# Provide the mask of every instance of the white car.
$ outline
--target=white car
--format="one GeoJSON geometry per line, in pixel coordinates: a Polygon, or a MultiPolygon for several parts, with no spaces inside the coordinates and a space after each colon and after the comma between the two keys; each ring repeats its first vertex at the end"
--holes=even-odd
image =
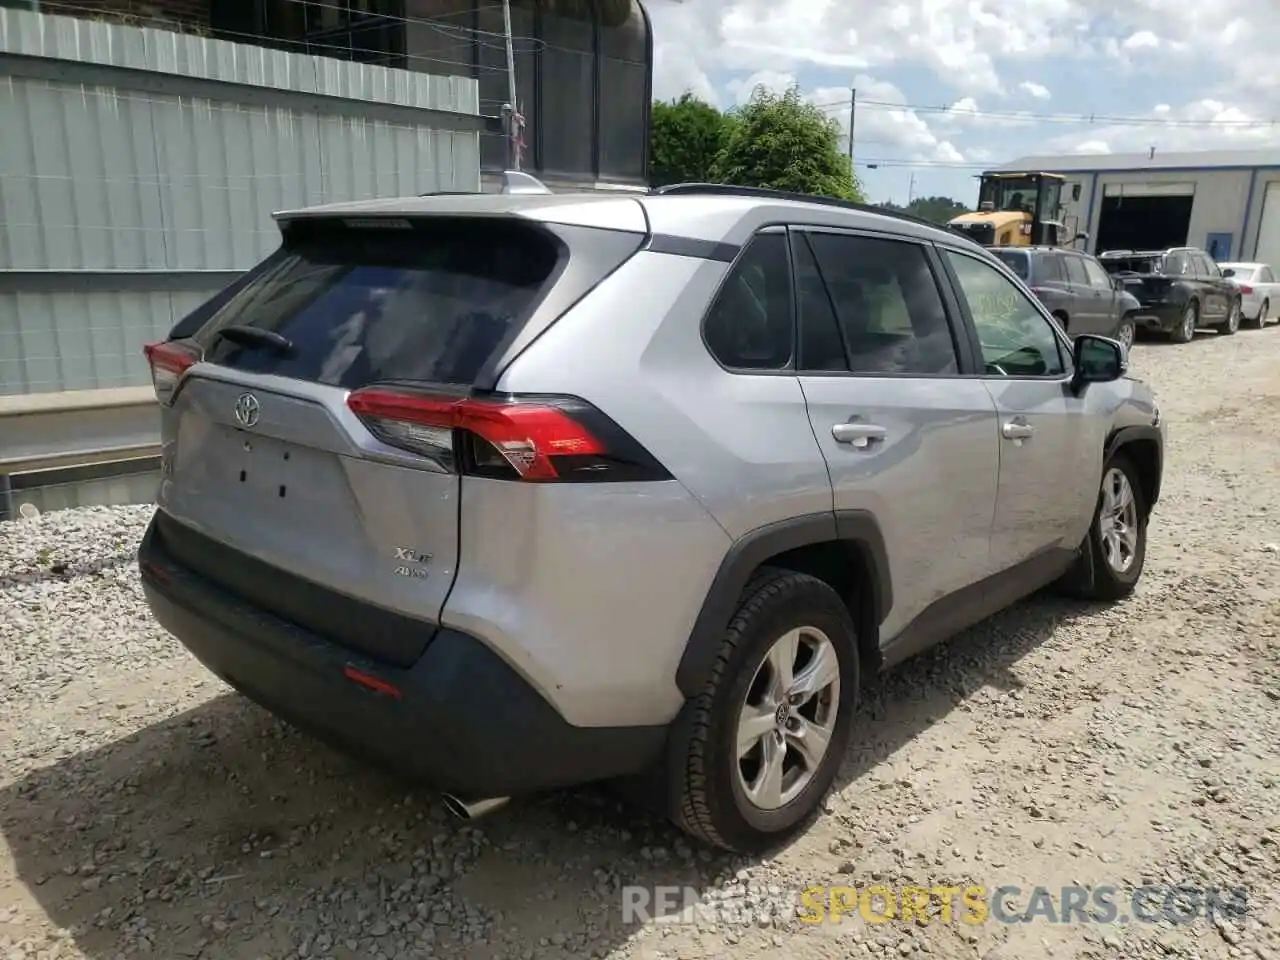
{"type": "Polygon", "coordinates": [[[1224,278],[1230,279],[1241,292],[1241,308],[1242,316],[1251,320],[1261,329],[1280,312],[1280,285],[1277,281],[1274,271],[1270,264],[1227,262],[1219,264],[1224,278]]]}

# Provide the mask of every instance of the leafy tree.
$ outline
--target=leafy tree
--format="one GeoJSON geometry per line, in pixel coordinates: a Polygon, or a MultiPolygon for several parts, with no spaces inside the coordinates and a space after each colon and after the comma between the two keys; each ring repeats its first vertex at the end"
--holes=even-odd
{"type": "Polygon", "coordinates": [[[812,104],[802,100],[798,88],[794,86],[779,96],[763,87],[757,87],[749,102],[731,114],[735,122],[724,147],[717,158],[712,171],[716,181],[738,185],[782,190],[854,200],[862,200],[862,191],[841,148],[838,123],[812,104]]]}
{"type": "Polygon", "coordinates": [[[905,207],[889,202],[882,204],[887,208],[904,212],[917,217],[944,225],[956,216],[970,211],[970,207],[949,197],[937,196],[929,197],[918,197],[905,207]]]}
{"type": "Polygon", "coordinates": [[[654,186],[686,182],[710,182],[713,178],[712,168],[716,158],[726,146],[733,121],[714,106],[687,92],[671,102],[655,101],[652,109],[650,138],[651,147],[650,182],[654,186]]]}

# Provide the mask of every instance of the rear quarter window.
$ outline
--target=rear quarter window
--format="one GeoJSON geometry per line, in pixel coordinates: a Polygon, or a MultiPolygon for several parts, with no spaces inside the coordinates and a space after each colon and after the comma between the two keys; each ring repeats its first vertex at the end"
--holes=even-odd
{"type": "Polygon", "coordinates": [[[286,228],[283,249],[210,317],[195,336],[209,361],[248,372],[277,375],[351,389],[376,381],[418,381],[469,385],[489,360],[508,342],[553,284],[564,249],[556,238],[534,226],[492,218],[435,218],[400,222],[404,228],[345,227],[333,221],[301,221],[286,228]],[[223,333],[238,326],[276,333],[291,345],[287,350],[230,339],[223,333]]]}
{"type": "Polygon", "coordinates": [[[1028,255],[1024,252],[999,250],[994,252],[997,258],[1014,272],[1021,280],[1026,281],[1031,280],[1031,267],[1028,255]]]}

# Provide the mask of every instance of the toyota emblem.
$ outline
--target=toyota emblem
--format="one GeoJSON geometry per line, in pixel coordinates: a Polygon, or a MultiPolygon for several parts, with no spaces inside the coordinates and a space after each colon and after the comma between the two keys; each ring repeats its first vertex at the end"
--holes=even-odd
{"type": "Polygon", "coordinates": [[[254,427],[258,423],[260,416],[260,402],[252,393],[243,393],[237,398],[234,408],[235,419],[241,425],[248,428],[254,427]]]}

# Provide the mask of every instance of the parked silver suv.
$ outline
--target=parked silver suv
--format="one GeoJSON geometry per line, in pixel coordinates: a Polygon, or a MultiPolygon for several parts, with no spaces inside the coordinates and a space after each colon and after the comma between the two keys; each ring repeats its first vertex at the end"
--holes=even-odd
{"type": "Polygon", "coordinates": [[[510,795],[599,780],[628,781],[697,838],[731,850],[761,849],[797,829],[819,805],[851,740],[861,675],[892,665],[1053,581],[1086,598],[1117,599],[1131,592],[1143,569],[1146,522],[1161,488],[1163,428],[1150,390],[1127,376],[1124,347],[1095,335],[1069,340],[1011,270],[956,232],[858,205],[727,187],[684,185],[641,196],[517,194],[424,197],[332,205],[279,215],[281,248],[147,350],[163,420],[163,464],[157,511],[138,553],[144,586],[155,617],[215,673],[280,716],[444,790],[455,813],[481,810],[510,795]]]}

